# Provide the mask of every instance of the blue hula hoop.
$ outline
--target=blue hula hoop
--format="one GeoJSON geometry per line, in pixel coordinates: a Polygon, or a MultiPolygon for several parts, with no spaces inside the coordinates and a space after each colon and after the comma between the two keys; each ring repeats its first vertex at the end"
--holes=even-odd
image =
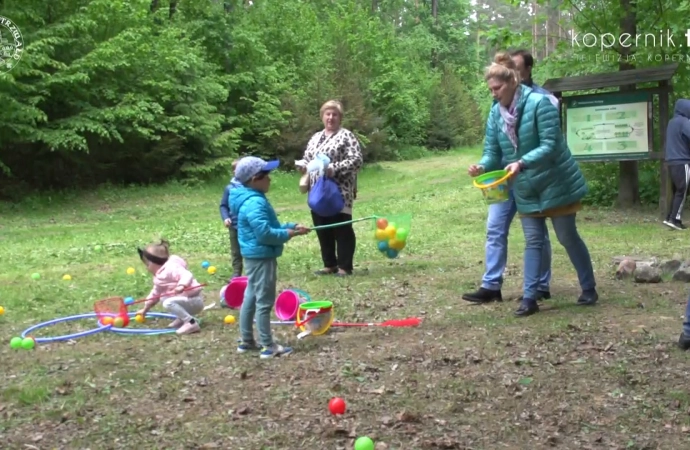
{"type": "MultiPolygon", "coordinates": [[[[34,338],[35,342],[40,344],[63,341],[87,336],[111,329],[113,325],[108,325],[104,326],[99,323],[99,327],[94,329],[84,331],[67,335],[51,337],[38,338],[34,338]]],[[[29,334],[38,329],[65,322],[89,318],[95,318],[98,316],[94,313],[87,313],[89,314],[84,314],[55,319],[53,320],[37,324],[25,330],[21,335],[22,339],[27,338],[29,334]]]]}
{"type": "MultiPolygon", "coordinates": [[[[123,328],[113,327],[109,330],[115,333],[129,335],[142,335],[149,336],[173,333],[177,330],[173,328],[161,329],[153,329],[123,328]]],[[[167,313],[148,312],[145,317],[165,318],[174,320],[178,318],[175,315],[167,313]]],[[[129,312],[128,317],[135,317],[136,313],[129,312]]]]}

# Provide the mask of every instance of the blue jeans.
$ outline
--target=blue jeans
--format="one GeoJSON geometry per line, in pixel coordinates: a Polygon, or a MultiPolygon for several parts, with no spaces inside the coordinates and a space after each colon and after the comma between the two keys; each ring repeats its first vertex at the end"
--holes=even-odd
{"type": "Polygon", "coordinates": [[[270,347],[273,343],[271,328],[271,312],[275,304],[277,285],[277,258],[270,259],[244,259],[244,266],[248,279],[240,312],[240,331],[242,341],[247,344],[255,342],[253,330],[253,326],[255,315],[259,338],[259,344],[265,347],[270,347]]]}
{"type": "MultiPolygon", "coordinates": [[[[487,222],[487,233],[485,249],[486,271],[482,279],[482,288],[492,290],[500,290],[503,282],[503,274],[507,263],[508,243],[508,237],[511,224],[517,211],[512,189],[509,200],[505,202],[490,205],[487,222]]],[[[548,230],[545,225],[544,230],[544,242],[541,261],[538,289],[542,291],[549,291],[551,272],[551,245],[548,230]]]]}
{"type": "MultiPolygon", "coordinates": [[[[550,218],[559,243],[565,248],[571,262],[576,270],[581,288],[583,292],[590,292],[594,290],[596,285],[591,258],[587,247],[577,231],[576,222],[576,214],[550,218]]],[[[546,244],[543,237],[546,230],[546,217],[521,217],[525,239],[523,293],[525,299],[536,300],[537,290],[540,284],[540,268],[543,264],[542,255],[546,244]]]]}

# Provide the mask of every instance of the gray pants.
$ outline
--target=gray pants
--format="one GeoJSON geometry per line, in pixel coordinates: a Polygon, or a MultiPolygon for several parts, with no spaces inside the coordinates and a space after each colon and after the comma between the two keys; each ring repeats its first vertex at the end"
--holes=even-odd
{"type": "Polygon", "coordinates": [[[273,343],[271,328],[271,312],[275,305],[277,282],[277,258],[270,259],[246,259],[248,281],[240,311],[240,329],[242,341],[247,344],[255,343],[253,329],[254,321],[256,317],[256,325],[259,336],[259,343],[265,347],[270,347],[273,343]]]}
{"type": "Polygon", "coordinates": [[[185,322],[189,321],[194,316],[202,312],[204,308],[204,304],[202,295],[194,297],[189,297],[181,295],[165,298],[162,303],[163,308],[169,313],[174,315],[181,320],[185,322]]]}
{"type": "Polygon", "coordinates": [[[241,255],[239,242],[238,237],[238,230],[231,226],[229,230],[231,249],[231,259],[233,271],[233,276],[238,276],[242,275],[243,267],[243,260],[241,255]]]}

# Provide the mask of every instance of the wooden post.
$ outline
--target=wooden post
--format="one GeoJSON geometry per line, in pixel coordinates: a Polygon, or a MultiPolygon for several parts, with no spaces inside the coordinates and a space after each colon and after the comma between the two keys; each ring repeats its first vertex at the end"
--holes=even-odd
{"type": "Polygon", "coordinates": [[[666,135],[669,118],[669,99],[672,88],[669,81],[661,81],[659,84],[663,91],[659,95],[659,108],[660,154],[660,185],[659,212],[662,220],[665,220],[669,210],[672,197],[672,189],[670,177],[668,175],[668,169],[665,158],[666,135]]]}

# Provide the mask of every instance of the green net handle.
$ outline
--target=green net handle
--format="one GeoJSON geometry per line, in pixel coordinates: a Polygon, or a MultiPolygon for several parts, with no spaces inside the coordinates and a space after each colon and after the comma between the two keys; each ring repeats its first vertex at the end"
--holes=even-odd
{"type": "Polygon", "coordinates": [[[368,220],[375,220],[380,216],[370,216],[366,217],[337,223],[312,227],[309,229],[313,230],[317,230],[328,229],[346,225],[368,220]]]}

